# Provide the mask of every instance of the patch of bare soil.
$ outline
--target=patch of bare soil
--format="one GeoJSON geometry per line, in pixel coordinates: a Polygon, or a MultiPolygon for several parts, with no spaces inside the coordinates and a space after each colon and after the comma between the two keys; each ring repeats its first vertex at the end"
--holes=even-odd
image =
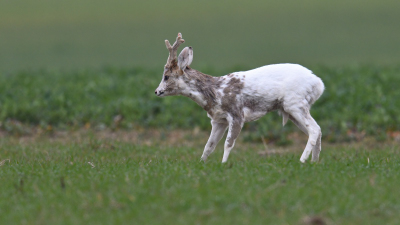
{"type": "MultiPolygon", "coordinates": [[[[101,140],[109,142],[118,142],[131,143],[137,145],[151,146],[194,147],[203,148],[207,141],[209,136],[209,132],[203,131],[197,128],[190,130],[181,130],[177,129],[173,130],[163,129],[145,129],[141,128],[129,130],[118,129],[114,130],[109,129],[97,130],[89,128],[81,128],[83,129],[65,131],[57,130],[36,130],[32,129],[29,133],[16,135],[0,130],[0,140],[20,144],[29,144],[42,141],[54,143],[80,143],[89,140],[101,140]]],[[[285,146],[279,146],[273,142],[267,143],[263,137],[259,138],[263,142],[253,142],[245,141],[243,137],[246,135],[246,132],[242,132],[235,144],[236,148],[246,151],[248,149],[259,149],[258,153],[261,157],[276,154],[284,154],[290,152],[301,152],[307,144],[307,136],[300,132],[295,132],[287,135],[292,144],[285,146]]],[[[396,138],[392,138],[384,142],[380,142],[372,137],[364,137],[359,141],[335,143],[323,142],[321,148],[332,147],[343,147],[355,149],[378,149],[387,146],[392,146],[400,143],[400,139],[396,138]]],[[[223,138],[216,148],[223,148],[224,140],[223,138]]]]}

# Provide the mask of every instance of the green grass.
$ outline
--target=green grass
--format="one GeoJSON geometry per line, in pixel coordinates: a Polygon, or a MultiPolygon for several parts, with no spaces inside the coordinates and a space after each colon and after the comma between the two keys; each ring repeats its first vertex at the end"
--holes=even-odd
{"type": "MultiPolygon", "coordinates": [[[[166,128],[171,130],[177,128],[191,129],[197,127],[207,131],[211,129],[210,121],[205,112],[195,103],[184,97],[173,97],[159,98],[154,95],[154,91],[162,78],[161,69],[149,69],[137,68],[125,69],[108,67],[100,70],[85,70],[74,72],[65,72],[45,70],[0,74],[0,129],[14,134],[21,135],[32,132],[34,128],[46,129],[50,126],[60,129],[78,129],[84,126],[90,126],[96,129],[115,128],[135,129],[140,128],[166,128]],[[119,114],[124,118],[120,123],[115,123],[114,118],[119,114]]],[[[374,136],[380,140],[386,140],[388,132],[400,130],[400,118],[398,113],[400,109],[400,93],[397,85],[400,81],[400,66],[391,66],[362,65],[358,66],[319,66],[309,67],[324,81],[326,88],[325,92],[312,108],[311,113],[322,128],[323,138],[333,142],[354,140],[361,135],[374,136]]],[[[247,136],[248,141],[260,141],[263,136],[270,141],[280,140],[285,142],[287,133],[299,130],[290,122],[284,129],[281,124],[282,118],[274,112],[268,114],[258,121],[246,124],[244,130],[251,131],[247,136]]],[[[239,67],[214,70],[208,68],[199,70],[217,76],[230,72],[249,68],[239,67]]]]}
{"type": "Polygon", "coordinates": [[[117,1],[71,0],[67,2],[48,0],[0,1],[0,220],[2,224],[281,224],[302,224],[307,217],[319,218],[329,224],[398,224],[400,219],[399,173],[400,167],[398,143],[376,145],[370,143],[328,146],[327,142],[369,140],[368,135],[379,141],[388,141],[388,136],[400,130],[399,51],[400,30],[398,26],[400,2],[396,0],[372,1],[344,1],[324,2],[315,0],[299,1],[289,0],[272,2],[264,1],[135,1],[121,0],[117,1]],[[222,144],[205,164],[198,162],[207,137],[188,132],[194,128],[210,130],[209,120],[199,106],[184,97],[157,98],[153,93],[161,79],[162,68],[167,58],[164,39],[173,40],[178,32],[182,32],[188,46],[193,46],[195,53],[193,67],[211,75],[218,76],[267,64],[287,62],[300,63],[313,70],[325,83],[326,91],[310,111],[322,128],[324,144],[320,164],[300,164],[299,159],[304,143],[296,146],[296,150],[262,157],[256,153],[262,148],[261,139],[281,145],[291,144],[296,128],[291,124],[281,128],[281,118],[273,112],[258,121],[246,125],[240,141],[225,165],[220,164],[222,144]],[[111,140],[95,135],[72,135],[74,130],[82,131],[82,127],[103,131],[109,129],[142,132],[150,128],[163,129],[158,139],[140,134],[131,142],[111,140]],[[183,142],[169,135],[177,128],[186,129],[183,142]],[[64,139],[52,139],[61,132],[67,132],[64,139]],[[122,121],[115,121],[116,116],[122,116],[122,121]],[[171,145],[169,138],[180,144],[171,145]]]}
{"type": "Polygon", "coordinates": [[[188,46],[194,46],[194,67],[209,65],[219,69],[234,65],[243,65],[254,67],[272,63],[289,62],[305,64],[349,64],[361,62],[389,63],[398,63],[400,58],[398,41],[400,37],[397,21],[400,21],[400,2],[396,0],[367,1],[363,0],[348,1],[344,0],[330,1],[306,0],[262,1],[250,0],[245,2],[238,0],[228,1],[164,1],[156,0],[140,1],[120,0],[116,1],[72,0],[67,2],[50,0],[27,0],[0,2],[0,71],[20,71],[21,69],[62,68],[70,69],[97,68],[107,65],[124,66],[155,66],[160,67],[165,64],[168,54],[164,44],[165,39],[174,40],[178,32],[182,32],[188,46]]]}
{"type": "Polygon", "coordinates": [[[220,146],[206,164],[198,162],[203,148],[199,147],[165,147],[164,141],[156,141],[150,146],[100,139],[90,135],[83,135],[79,141],[71,139],[56,141],[44,138],[26,142],[8,138],[1,138],[0,160],[11,159],[0,166],[0,220],[5,224],[213,224],[299,224],[308,216],[320,218],[329,224],[397,224],[400,219],[399,213],[400,205],[398,187],[400,183],[400,158],[398,145],[382,145],[381,147],[370,145],[368,149],[358,146],[325,146],[318,164],[299,164],[300,150],[279,155],[261,157],[256,153],[264,147],[255,145],[250,146],[244,145],[234,149],[227,164],[220,164],[222,154],[220,146]],[[94,163],[94,169],[88,162],[94,163]]]}

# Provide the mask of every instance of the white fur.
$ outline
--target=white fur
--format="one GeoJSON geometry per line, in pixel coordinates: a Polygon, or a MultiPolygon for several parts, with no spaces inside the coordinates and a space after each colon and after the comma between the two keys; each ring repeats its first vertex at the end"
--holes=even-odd
{"type": "Polygon", "coordinates": [[[173,66],[176,61],[176,51],[180,44],[184,42],[180,33],[172,47],[166,39],[166,46],[170,53],[160,85],[155,91],[156,96],[182,95],[189,97],[206,110],[209,118],[211,117],[212,131],[201,158],[204,162],[215,148],[228,128],[228,132],[224,147],[223,163],[226,162],[244,123],[256,120],[271,111],[278,110],[282,116],[284,126],[289,119],[301,130],[309,136],[307,144],[300,159],[304,163],[312,152],[312,161],[318,161],[321,148],[321,130],[319,126],[311,116],[309,111],[312,105],[322,94],[324,90],[324,83],[308,69],[296,64],[281,64],[269,65],[247,71],[237,72],[221,77],[211,77],[188,67],[191,63],[193,58],[193,51],[191,47],[186,47],[178,57],[177,66],[173,66]],[[173,80],[166,81],[168,77],[173,80]]]}
{"type": "MultiPolygon", "coordinates": [[[[240,99],[237,103],[252,101],[257,101],[259,106],[259,110],[253,110],[247,107],[243,107],[244,122],[255,121],[273,109],[273,103],[277,100],[282,101],[282,109],[279,109],[283,117],[283,124],[284,126],[289,118],[305,133],[309,135],[309,140],[300,160],[303,164],[313,150],[312,161],[318,161],[320,148],[321,129],[309,113],[311,105],[320,97],[324,90],[324,85],[320,78],[314,75],[311,71],[304,67],[296,64],[277,64],[273,65],[269,65],[248,71],[239,72],[235,72],[233,76],[224,76],[227,84],[233,78],[239,78],[244,84],[241,95],[236,97],[240,99]]],[[[231,124],[229,114],[219,109],[211,118],[213,124],[231,124]]],[[[233,146],[229,147],[225,145],[223,161],[225,163],[233,146]]],[[[205,160],[214,149],[211,149],[206,146],[202,159],[205,160]]],[[[210,139],[217,139],[212,132],[210,139]]],[[[223,84],[219,93],[227,86],[223,84]]],[[[229,131],[227,139],[230,138],[229,131]]],[[[215,128],[219,130],[224,128],[215,128]]]]}
{"type": "Polygon", "coordinates": [[[311,71],[304,67],[296,64],[276,64],[265,66],[248,71],[235,73],[240,77],[244,76],[244,87],[242,95],[244,101],[255,99],[265,106],[265,111],[253,112],[257,115],[247,114],[246,122],[255,120],[261,117],[260,113],[266,114],[268,111],[268,106],[276,99],[282,100],[284,104],[284,111],[288,110],[297,106],[303,106],[309,108],[320,96],[324,90],[324,86],[320,78],[314,75],[311,71]],[[318,89],[312,92],[313,85],[318,89]]]}

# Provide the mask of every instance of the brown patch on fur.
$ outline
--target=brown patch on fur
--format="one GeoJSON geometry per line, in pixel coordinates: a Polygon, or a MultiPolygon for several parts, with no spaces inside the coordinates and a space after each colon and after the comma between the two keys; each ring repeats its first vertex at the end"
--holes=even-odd
{"type": "Polygon", "coordinates": [[[175,59],[171,61],[167,61],[167,62],[165,66],[167,68],[172,72],[172,70],[175,70],[173,69],[178,68],[177,64],[177,60],[175,59]]]}
{"type": "Polygon", "coordinates": [[[227,147],[231,148],[234,144],[234,142],[237,138],[239,135],[242,128],[242,120],[238,119],[240,120],[234,120],[232,126],[232,128],[230,130],[230,137],[231,138],[227,139],[227,147]]]}
{"type": "Polygon", "coordinates": [[[262,104],[257,100],[253,99],[249,100],[248,99],[245,103],[244,101],[244,107],[246,107],[253,111],[254,112],[259,112],[266,111],[268,112],[276,110],[282,109],[282,100],[279,100],[277,99],[268,107],[262,104]]]}
{"type": "Polygon", "coordinates": [[[213,113],[211,109],[216,105],[217,94],[216,89],[220,88],[222,81],[223,80],[218,77],[213,77],[190,68],[191,67],[186,67],[185,71],[187,75],[188,75],[186,80],[185,78],[185,82],[191,85],[190,82],[191,80],[195,80],[194,84],[198,92],[200,92],[203,96],[206,101],[206,105],[202,107],[211,115],[212,117],[213,113]]]}
{"type": "Polygon", "coordinates": [[[227,83],[227,87],[223,90],[224,95],[222,98],[222,103],[221,108],[225,111],[229,113],[235,118],[243,118],[243,111],[241,114],[241,108],[242,110],[243,106],[241,103],[236,101],[236,97],[241,94],[242,88],[243,90],[244,85],[240,80],[240,79],[235,78],[231,78],[231,80],[227,83]]]}
{"type": "Polygon", "coordinates": [[[260,105],[259,101],[254,99],[251,99],[244,102],[244,107],[246,107],[255,112],[256,111],[262,111],[263,109],[260,105]]]}
{"type": "Polygon", "coordinates": [[[176,82],[172,79],[167,80],[169,81],[165,81],[166,83],[165,92],[168,93],[174,93],[174,92],[176,88],[176,82]]]}
{"type": "Polygon", "coordinates": [[[232,126],[230,130],[231,134],[230,138],[227,141],[227,145],[229,148],[233,146],[234,142],[239,135],[242,127],[244,117],[243,108],[243,104],[239,101],[238,103],[237,98],[241,93],[244,86],[244,83],[239,80],[241,79],[235,78],[231,78],[231,80],[227,83],[227,87],[223,89],[224,96],[222,97],[222,101],[221,108],[225,111],[229,113],[233,118],[232,126]]]}
{"type": "Polygon", "coordinates": [[[282,101],[278,99],[276,99],[273,103],[271,107],[271,111],[273,110],[277,110],[282,108],[282,101]]]}
{"type": "MultiPolygon", "coordinates": [[[[177,62],[176,60],[172,60],[171,63],[169,60],[165,66],[166,71],[165,69],[163,76],[176,77],[182,75],[183,75],[183,71],[177,66],[177,62]]],[[[174,94],[176,91],[176,83],[175,79],[169,79],[166,81],[164,80],[166,86],[165,88],[165,92],[170,94],[174,94]]]]}

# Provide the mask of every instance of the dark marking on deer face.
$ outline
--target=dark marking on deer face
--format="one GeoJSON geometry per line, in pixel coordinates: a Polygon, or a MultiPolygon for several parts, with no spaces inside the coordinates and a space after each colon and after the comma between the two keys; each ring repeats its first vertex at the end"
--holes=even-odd
{"type": "Polygon", "coordinates": [[[183,74],[183,72],[177,65],[177,61],[175,60],[171,60],[173,61],[168,61],[164,68],[163,76],[161,82],[159,86],[156,90],[155,92],[157,96],[168,96],[175,95],[179,94],[178,85],[177,86],[178,80],[183,74]]]}

